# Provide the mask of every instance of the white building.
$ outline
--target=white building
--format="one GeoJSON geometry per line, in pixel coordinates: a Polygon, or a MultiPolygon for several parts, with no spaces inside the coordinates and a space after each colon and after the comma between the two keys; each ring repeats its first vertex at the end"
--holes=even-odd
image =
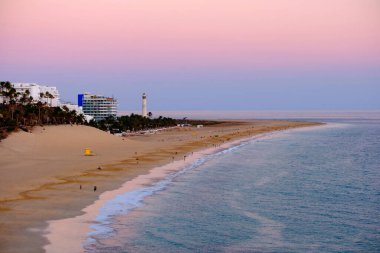
{"type": "MultiPolygon", "coordinates": [[[[39,85],[35,83],[12,83],[12,85],[15,89],[17,93],[18,92],[22,94],[26,92],[26,90],[28,90],[34,102],[38,102],[39,101],[45,103],[45,101],[48,105],[53,106],[59,106],[60,102],[60,98],[58,90],[56,87],[45,86],[39,85]],[[49,98],[45,97],[47,91],[49,93],[53,96],[53,98],[49,98]],[[45,94],[43,95],[45,96],[40,96],[41,93],[45,94]]],[[[0,95],[0,103],[3,100],[0,95]]]]}
{"type": "Polygon", "coordinates": [[[143,93],[142,98],[142,115],[143,117],[147,117],[147,97],[145,93],[143,93]]]}
{"type": "Polygon", "coordinates": [[[78,106],[82,107],[83,112],[85,115],[89,115],[94,117],[94,119],[98,121],[106,118],[110,116],[112,117],[116,117],[117,113],[117,101],[115,98],[111,97],[107,97],[99,95],[94,95],[89,93],[86,93],[82,94],[78,94],[78,106]]]}
{"type": "Polygon", "coordinates": [[[67,103],[61,103],[60,106],[62,108],[67,107],[70,111],[74,111],[73,110],[77,113],[77,115],[83,114],[85,118],[86,121],[88,122],[95,117],[88,115],[84,114],[82,106],[79,106],[75,104],[69,103],[65,102],[67,103]]]}

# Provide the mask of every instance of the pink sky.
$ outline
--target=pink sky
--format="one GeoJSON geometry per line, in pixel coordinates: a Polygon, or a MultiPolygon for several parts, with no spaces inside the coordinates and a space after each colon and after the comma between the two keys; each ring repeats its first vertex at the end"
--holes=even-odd
{"type": "Polygon", "coordinates": [[[378,65],[380,61],[380,0],[322,0],[316,1],[294,0],[114,0],[77,0],[73,1],[51,0],[2,0],[0,4],[0,32],[2,36],[0,44],[0,53],[3,63],[14,65],[22,64],[72,66],[82,66],[111,68],[117,66],[148,66],[152,67],[173,66],[217,66],[241,68],[248,66],[258,66],[269,67],[273,66],[336,65],[378,65]]]}

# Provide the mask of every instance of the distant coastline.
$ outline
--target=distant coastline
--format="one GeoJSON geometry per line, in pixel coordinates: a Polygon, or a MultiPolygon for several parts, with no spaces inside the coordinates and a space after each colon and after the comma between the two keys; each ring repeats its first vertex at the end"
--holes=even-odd
{"type": "MultiPolygon", "coordinates": [[[[375,110],[301,110],[212,110],[166,111],[162,110],[153,112],[154,114],[177,118],[188,117],[199,119],[218,120],[226,120],[224,119],[237,120],[262,119],[270,120],[268,119],[295,120],[313,120],[317,121],[320,119],[375,119],[380,119],[380,109],[375,110]]],[[[134,111],[122,111],[121,114],[128,114],[134,111]]]]}

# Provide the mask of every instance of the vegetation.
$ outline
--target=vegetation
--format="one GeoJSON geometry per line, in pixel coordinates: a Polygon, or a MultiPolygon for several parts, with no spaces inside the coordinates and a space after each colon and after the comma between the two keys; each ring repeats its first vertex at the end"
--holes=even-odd
{"type": "Polygon", "coordinates": [[[0,139],[5,138],[8,134],[10,132],[20,129],[28,132],[34,125],[55,124],[82,124],[85,122],[83,114],[79,115],[75,111],[71,111],[66,107],[51,107],[51,102],[54,96],[48,92],[39,94],[42,101],[36,101],[30,96],[29,89],[22,93],[17,92],[12,86],[10,82],[0,82],[0,139]]]}
{"type": "Polygon", "coordinates": [[[66,106],[60,107],[55,107],[51,106],[54,96],[48,92],[39,94],[40,101],[35,101],[27,89],[24,93],[18,93],[12,86],[10,82],[0,82],[0,140],[5,137],[11,132],[20,129],[28,132],[34,125],[57,124],[87,124],[96,128],[113,133],[117,133],[131,131],[137,131],[157,128],[174,126],[178,124],[207,125],[217,124],[222,123],[217,121],[187,120],[187,118],[180,120],[159,116],[158,118],[152,118],[152,113],[148,112],[148,117],[144,117],[136,114],[132,114],[128,116],[114,117],[109,117],[100,121],[91,120],[88,124],[85,120],[84,115],[78,115],[75,110],[70,111],[66,106]]]}
{"type": "Polygon", "coordinates": [[[186,120],[188,119],[184,120],[189,124],[194,125],[201,125],[208,126],[221,124],[226,122],[222,121],[218,121],[204,120],[186,120]]]}
{"type": "Polygon", "coordinates": [[[147,118],[140,115],[132,113],[130,116],[113,117],[109,117],[103,120],[97,122],[93,120],[90,121],[89,125],[100,129],[105,131],[109,131],[112,133],[118,133],[130,131],[135,131],[146,130],[165,127],[176,126],[177,124],[196,125],[203,125],[205,126],[210,125],[214,125],[224,123],[221,121],[197,120],[189,120],[185,118],[181,120],[174,119],[172,118],[159,116],[158,118],[152,118],[152,114],[150,111],[147,118]]]}
{"type": "Polygon", "coordinates": [[[90,125],[105,131],[109,131],[112,133],[117,133],[129,131],[136,131],[145,130],[164,127],[175,126],[178,122],[174,119],[160,116],[157,118],[152,118],[152,114],[150,112],[149,114],[147,114],[151,117],[144,117],[140,115],[136,114],[132,114],[129,116],[124,116],[113,118],[115,117],[109,117],[103,120],[97,122],[93,120],[90,121],[90,125]]]}

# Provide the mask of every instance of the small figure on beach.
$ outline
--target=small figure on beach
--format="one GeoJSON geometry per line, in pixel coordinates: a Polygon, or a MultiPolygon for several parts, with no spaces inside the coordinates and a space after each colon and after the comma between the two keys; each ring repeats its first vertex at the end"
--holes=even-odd
{"type": "Polygon", "coordinates": [[[82,189],[82,185],[80,185],[79,189],[80,187],[80,191],[82,189]]]}
{"type": "Polygon", "coordinates": [[[100,170],[102,169],[99,165],[97,169],[100,170]]]}
{"type": "Polygon", "coordinates": [[[184,162],[185,161],[187,156],[185,154],[184,158],[184,162]]]}
{"type": "Polygon", "coordinates": [[[97,189],[97,186],[94,186],[94,193],[97,189]]]}

